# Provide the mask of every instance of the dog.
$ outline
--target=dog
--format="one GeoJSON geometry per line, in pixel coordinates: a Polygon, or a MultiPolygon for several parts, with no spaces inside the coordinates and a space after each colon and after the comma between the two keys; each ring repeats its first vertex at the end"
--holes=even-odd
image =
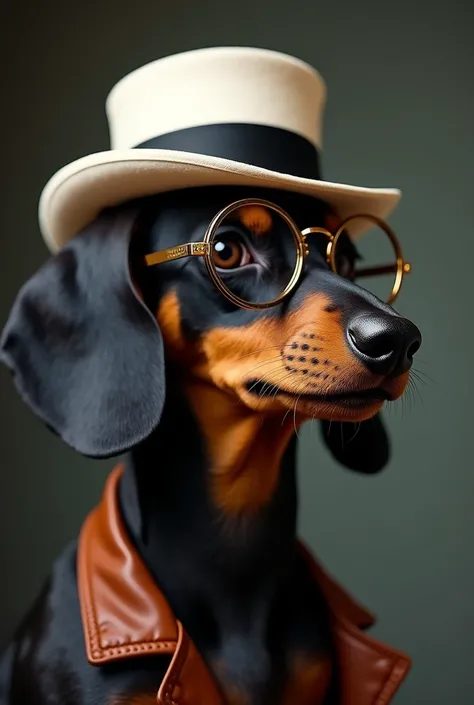
{"type": "MultiPolygon", "coordinates": [[[[152,253],[202,239],[204,227],[221,208],[240,199],[266,199],[286,211],[301,230],[309,226],[326,228],[337,215],[322,199],[282,190],[227,186],[183,189],[109,208],[42,266],[19,293],[2,337],[2,359],[12,371],[22,398],[50,428],[82,455],[106,458],[124,456],[109,480],[107,507],[90,516],[81,533],[83,558],[78,559],[78,540],[69,545],[56,562],[48,582],[2,659],[1,705],[119,705],[160,702],[185,704],[316,705],[387,703],[409,667],[408,657],[380,645],[363,632],[373,619],[337,588],[337,612],[328,606],[327,578],[297,539],[296,431],[305,420],[317,418],[330,451],[343,466],[365,473],[380,472],[389,457],[389,439],[380,413],[384,404],[402,397],[421,337],[417,327],[352,280],[358,253],[348,234],[342,235],[339,254],[346,276],[331,272],[322,246],[311,240],[301,281],[284,301],[266,309],[245,309],[231,304],[215,287],[199,258],[188,257],[147,268],[143,262],[152,253]],[[152,627],[159,621],[161,632],[143,639],[136,624],[135,611],[152,627]],[[344,644],[363,643],[364,656],[351,657],[339,637],[344,622],[349,636],[344,644]],[[186,659],[181,652],[181,685],[169,674],[176,665],[177,644],[186,639],[186,659]],[[119,621],[130,644],[113,638],[119,621]],[[366,654],[377,649],[379,674],[366,654]],[[346,675],[355,657],[355,680],[349,684],[346,675]],[[89,569],[97,586],[87,585],[89,569]],[[100,539],[99,525],[108,526],[100,539]]],[[[243,208],[239,226],[227,242],[229,248],[242,231],[257,236],[265,227],[275,239],[264,207],[243,208]]]]}

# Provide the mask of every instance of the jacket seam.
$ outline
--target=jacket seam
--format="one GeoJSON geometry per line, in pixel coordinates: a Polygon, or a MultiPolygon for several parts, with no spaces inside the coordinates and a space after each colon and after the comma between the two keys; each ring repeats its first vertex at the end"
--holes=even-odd
{"type": "Polygon", "coordinates": [[[374,705],[386,705],[395,693],[398,688],[407,669],[408,664],[403,658],[399,658],[394,665],[389,675],[386,680],[382,689],[374,705]]]}
{"type": "Polygon", "coordinates": [[[171,668],[163,695],[164,700],[171,705],[181,705],[173,699],[173,691],[179,679],[183,667],[187,657],[188,657],[190,645],[190,640],[188,635],[184,631],[184,629],[181,625],[182,635],[182,639],[179,650],[175,657],[175,662],[171,668]]]}

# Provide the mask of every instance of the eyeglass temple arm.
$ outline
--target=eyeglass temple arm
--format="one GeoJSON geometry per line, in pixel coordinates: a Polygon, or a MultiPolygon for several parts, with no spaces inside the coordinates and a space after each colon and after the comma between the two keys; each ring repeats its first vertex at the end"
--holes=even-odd
{"type": "Polygon", "coordinates": [[[145,255],[145,262],[146,266],[151,266],[165,262],[170,261],[189,256],[203,256],[209,254],[210,246],[208,242],[193,242],[169,248],[145,255]]]}
{"type": "MultiPolygon", "coordinates": [[[[354,273],[354,277],[368,277],[377,276],[385,274],[393,274],[397,273],[398,269],[398,264],[392,264],[394,265],[389,265],[356,269],[354,273]]],[[[403,273],[407,274],[411,272],[411,265],[407,262],[403,262],[403,273]]]]}

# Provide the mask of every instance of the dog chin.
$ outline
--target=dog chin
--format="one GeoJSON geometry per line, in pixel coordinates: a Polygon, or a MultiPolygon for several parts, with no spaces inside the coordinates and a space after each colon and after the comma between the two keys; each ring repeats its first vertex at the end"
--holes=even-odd
{"type": "Polygon", "coordinates": [[[346,421],[355,422],[368,420],[377,414],[382,408],[385,402],[389,398],[387,394],[381,391],[380,397],[362,394],[358,396],[352,393],[336,399],[334,395],[322,396],[318,398],[311,398],[311,395],[295,394],[269,390],[268,394],[260,394],[252,389],[252,385],[247,385],[237,391],[240,399],[246,406],[254,411],[264,414],[273,415],[287,414],[289,418],[292,414],[297,416],[299,420],[314,419],[333,421],[346,421]]]}
{"type": "Polygon", "coordinates": [[[315,419],[327,421],[354,422],[360,422],[365,421],[375,416],[383,407],[384,401],[371,402],[354,406],[350,406],[342,403],[338,404],[330,403],[332,404],[297,404],[297,413],[302,417],[309,419],[315,419]]]}

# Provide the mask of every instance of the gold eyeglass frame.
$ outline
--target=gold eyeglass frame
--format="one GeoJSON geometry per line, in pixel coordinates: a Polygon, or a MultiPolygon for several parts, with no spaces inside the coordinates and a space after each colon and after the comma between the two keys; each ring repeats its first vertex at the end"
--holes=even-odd
{"type": "Polygon", "coordinates": [[[404,274],[411,273],[411,265],[405,261],[399,241],[392,229],[381,219],[376,216],[363,214],[350,216],[341,223],[335,234],[322,227],[309,227],[301,231],[291,217],[281,208],[272,202],[261,199],[246,198],[233,202],[219,211],[210,222],[206,230],[202,241],[187,243],[151,253],[145,256],[145,266],[152,266],[190,256],[204,257],[207,272],[220,293],[237,306],[247,309],[267,309],[283,301],[295,287],[300,279],[303,270],[305,259],[310,253],[307,237],[311,234],[321,234],[327,237],[326,260],[334,274],[338,274],[336,264],[336,246],[340,237],[350,222],[362,218],[371,221],[386,233],[394,248],[396,259],[395,264],[356,270],[355,277],[367,277],[393,273],[395,280],[387,303],[392,304],[400,292],[404,274]],[[282,293],[273,300],[262,303],[252,303],[240,298],[228,289],[217,272],[212,257],[212,243],[215,233],[230,212],[238,208],[250,205],[262,206],[276,212],[286,222],[293,236],[296,248],[296,260],[294,269],[289,282],[282,293]]]}

